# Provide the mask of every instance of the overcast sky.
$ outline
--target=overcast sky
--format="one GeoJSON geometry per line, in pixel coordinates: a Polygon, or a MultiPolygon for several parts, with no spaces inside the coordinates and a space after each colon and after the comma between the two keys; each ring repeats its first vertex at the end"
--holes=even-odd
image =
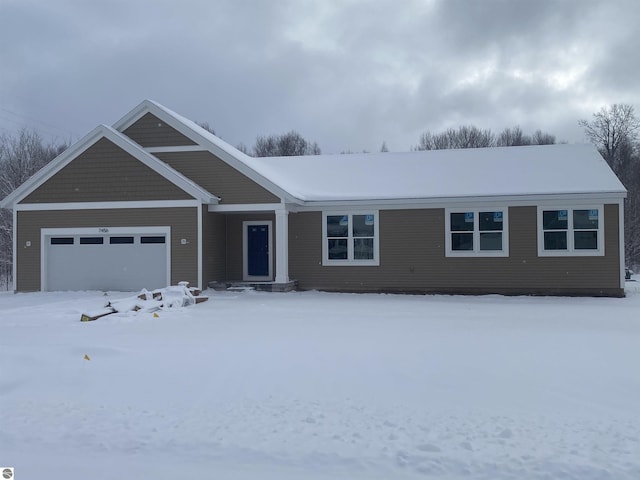
{"type": "Polygon", "coordinates": [[[611,103],[629,103],[640,109],[640,3],[636,0],[515,1],[503,0],[298,0],[99,0],[0,0],[0,133],[14,132],[22,126],[38,129],[45,137],[76,140],[101,123],[110,125],[147,97],[193,120],[209,123],[226,142],[253,146],[257,134],[282,133],[294,129],[321,146],[323,153],[379,149],[384,140],[391,151],[405,151],[417,144],[421,133],[469,124],[498,131],[519,124],[526,133],[541,129],[571,143],[586,141],[576,122],[611,103]]]}

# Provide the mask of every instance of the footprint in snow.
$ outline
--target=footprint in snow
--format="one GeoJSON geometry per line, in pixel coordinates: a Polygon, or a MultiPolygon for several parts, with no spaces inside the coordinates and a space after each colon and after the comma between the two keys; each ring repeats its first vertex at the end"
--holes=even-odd
{"type": "Polygon", "coordinates": [[[473,448],[470,442],[466,441],[460,443],[460,447],[464,449],[469,451],[473,451],[473,448]]]}
{"type": "Polygon", "coordinates": [[[419,450],[423,452],[437,453],[442,451],[441,448],[435,445],[431,444],[422,444],[415,447],[419,450]]]}

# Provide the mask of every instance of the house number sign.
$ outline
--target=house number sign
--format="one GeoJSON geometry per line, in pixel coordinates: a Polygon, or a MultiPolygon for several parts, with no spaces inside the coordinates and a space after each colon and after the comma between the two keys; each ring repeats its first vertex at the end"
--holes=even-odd
{"type": "Polygon", "coordinates": [[[104,227],[99,227],[98,230],[99,233],[109,233],[109,229],[104,227]]]}

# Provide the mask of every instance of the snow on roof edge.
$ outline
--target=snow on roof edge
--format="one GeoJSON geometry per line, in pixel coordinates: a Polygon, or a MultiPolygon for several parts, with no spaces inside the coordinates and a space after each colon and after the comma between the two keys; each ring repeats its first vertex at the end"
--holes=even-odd
{"type": "MultiPolygon", "coordinates": [[[[585,156],[590,156],[592,161],[596,158],[615,178],[617,185],[613,186],[611,182],[604,188],[588,188],[589,192],[602,194],[625,195],[626,189],[613,173],[595,147],[590,144],[563,144],[505,147],[397,152],[382,152],[347,154],[329,154],[283,157],[251,157],[200,126],[195,122],[181,115],[153,100],[146,100],[149,104],[173,118],[236,161],[241,173],[259,177],[293,199],[312,202],[329,201],[396,201],[401,199],[414,200],[424,199],[429,200],[448,197],[456,198],[536,195],[558,193],[577,194],[584,193],[585,189],[578,188],[563,188],[558,192],[542,191],[538,189],[526,190],[497,191],[492,194],[481,191],[459,194],[448,195],[444,192],[433,194],[424,191],[408,195],[386,194],[381,191],[372,191],[349,194],[348,185],[338,191],[321,193],[313,187],[315,169],[322,169],[318,165],[328,160],[343,162],[377,159],[386,164],[395,160],[417,158],[426,160],[447,158],[452,159],[463,158],[481,161],[497,153],[508,153],[512,156],[518,156],[520,152],[572,150],[576,151],[581,150],[585,156]],[[291,172],[287,172],[289,165],[298,167],[298,162],[305,162],[310,171],[293,179],[291,172]],[[275,168],[279,164],[280,169],[275,168]]],[[[594,161],[590,167],[597,169],[594,161]]],[[[411,172],[406,170],[405,175],[410,176],[411,172]]]]}

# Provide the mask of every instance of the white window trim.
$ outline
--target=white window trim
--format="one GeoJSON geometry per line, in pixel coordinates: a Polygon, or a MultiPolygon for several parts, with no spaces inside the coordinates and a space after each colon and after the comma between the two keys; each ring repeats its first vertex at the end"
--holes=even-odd
{"type": "Polygon", "coordinates": [[[445,209],[445,245],[446,257],[509,257],[509,228],[508,207],[504,206],[484,206],[480,208],[475,207],[465,208],[449,208],[445,209]],[[480,250],[480,242],[479,217],[479,212],[490,212],[492,211],[501,211],[503,215],[502,246],[502,250],[480,250]],[[474,212],[474,218],[473,243],[474,249],[470,251],[466,250],[464,251],[452,250],[451,233],[451,222],[450,215],[453,213],[464,213],[466,212],[474,212]]]}
{"type": "Polygon", "coordinates": [[[322,218],[322,266],[379,266],[380,262],[379,257],[379,210],[353,210],[343,209],[345,210],[323,211],[322,218]],[[347,237],[348,258],[344,260],[328,259],[327,216],[332,216],[334,215],[348,215],[350,228],[352,228],[352,219],[354,215],[374,215],[373,259],[369,260],[355,260],[353,257],[353,242],[352,229],[347,237]]]}
{"type": "MultiPolygon", "coordinates": [[[[550,206],[545,205],[537,207],[537,220],[538,256],[543,257],[564,257],[573,256],[577,257],[598,256],[605,256],[604,233],[604,205],[563,204],[550,206]],[[579,249],[574,249],[573,210],[590,210],[595,209],[599,210],[598,217],[598,226],[597,237],[598,249],[591,250],[579,249]],[[568,210],[567,250],[544,250],[543,211],[549,211],[550,210],[568,210]]],[[[555,230],[559,232],[565,230],[555,230]]]]}

